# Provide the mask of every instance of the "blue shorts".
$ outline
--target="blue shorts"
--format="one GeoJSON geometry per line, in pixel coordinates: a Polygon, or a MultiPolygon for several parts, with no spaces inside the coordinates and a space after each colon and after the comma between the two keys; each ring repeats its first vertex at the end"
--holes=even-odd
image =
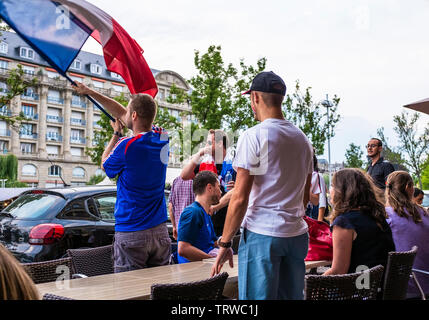
{"type": "Polygon", "coordinates": [[[303,300],[304,296],[305,258],[307,255],[309,238],[307,233],[294,237],[284,238],[267,236],[255,233],[244,228],[240,241],[238,253],[238,261],[239,275],[238,279],[239,295],[239,300],[303,300]]]}

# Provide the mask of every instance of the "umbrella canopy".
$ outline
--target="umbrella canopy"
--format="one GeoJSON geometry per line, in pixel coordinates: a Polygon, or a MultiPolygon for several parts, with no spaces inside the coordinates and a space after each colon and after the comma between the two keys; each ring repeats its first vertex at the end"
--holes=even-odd
{"type": "Polygon", "coordinates": [[[404,105],[404,107],[411,109],[428,114],[429,114],[429,98],[428,98],[410,104],[404,105]]]}

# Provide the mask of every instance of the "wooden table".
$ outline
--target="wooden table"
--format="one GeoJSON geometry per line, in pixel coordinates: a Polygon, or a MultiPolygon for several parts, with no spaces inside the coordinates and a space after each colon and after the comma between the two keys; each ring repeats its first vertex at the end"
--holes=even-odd
{"type": "MultiPolygon", "coordinates": [[[[211,269],[215,259],[214,258],[201,261],[182,264],[169,265],[143,269],[120,273],[70,280],[66,280],[62,282],[53,282],[38,284],[37,287],[41,295],[48,293],[79,300],[117,300],[140,299],[150,299],[150,295],[151,285],[157,283],[177,283],[197,281],[203,280],[210,277],[211,269]]],[[[229,263],[225,263],[221,272],[228,272],[229,276],[226,283],[224,291],[225,296],[233,298],[237,298],[238,294],[238,256],[234,254],[234,267],[230,268],[229,263]]],[[[323,266],[330,265],[330,261],[312,261],[305,264],[307,270],[323,266]]]]}

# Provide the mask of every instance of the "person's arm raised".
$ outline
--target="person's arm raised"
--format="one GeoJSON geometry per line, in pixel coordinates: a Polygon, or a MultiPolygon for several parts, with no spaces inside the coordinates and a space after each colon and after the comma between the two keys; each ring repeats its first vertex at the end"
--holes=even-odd
{"type": "Polygon", "coordinates": [[[76,86],[72,86],[76,92],[81,95],[89,95],[100,103],[113,117],[121,120],[125,125],[126,121],[125,117],[127,112],[125,107],[115,100],[108,97],[88,87],[82,83],[75,80],[76,86]]]}

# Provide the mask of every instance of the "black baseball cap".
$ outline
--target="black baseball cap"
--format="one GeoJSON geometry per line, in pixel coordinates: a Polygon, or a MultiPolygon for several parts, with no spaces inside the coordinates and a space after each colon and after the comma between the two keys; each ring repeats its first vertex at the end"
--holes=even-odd
{"type": "Polygon", "coordinates": [[[262,92],[279,94],[285,97],[286,91],[286,86],[283,80],[277,75],[271,71],[269,72],[262,72],[257,75],[253,80],[251,86],[249,90],[242,94],[250,94],[251,91],[258,91],[262,92]]]}

